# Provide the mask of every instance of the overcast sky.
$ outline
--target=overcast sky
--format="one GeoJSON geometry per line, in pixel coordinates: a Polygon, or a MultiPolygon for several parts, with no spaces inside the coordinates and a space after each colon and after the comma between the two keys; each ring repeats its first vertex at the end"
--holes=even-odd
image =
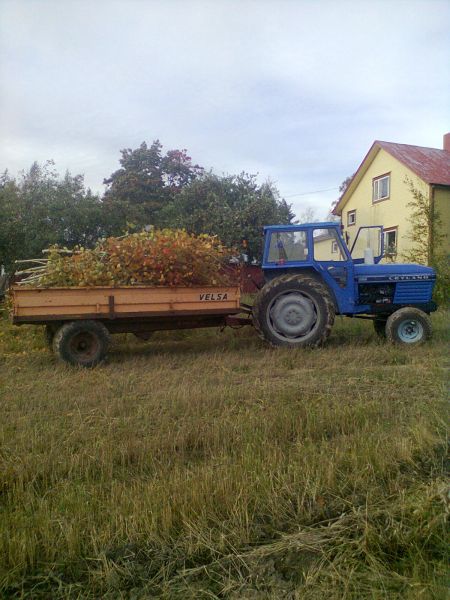
{"type": "Polygon", "coordinates": [[[442,135],[450,130],[450,0],[347,0],[235,0],[0,0],[0,170],[9,169],[14,175],[35,161],[55,160],[59,172],[84,173],[86,184],[96,191],[103,191],[102,180],[118,168],[119,150],[159,138],[165,149],[186,148],[194,161],[219,173],[257,172],[261,181],[270,177],[297,212],[314,206],[318,217],[324,217],[342,179],[355,171],[374,139],[442,148],[442,135]]]}

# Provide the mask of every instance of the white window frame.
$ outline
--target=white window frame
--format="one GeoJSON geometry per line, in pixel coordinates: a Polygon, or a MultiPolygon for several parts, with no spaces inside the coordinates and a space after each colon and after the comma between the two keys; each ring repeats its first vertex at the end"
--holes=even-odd
{"type": "Polygon", "coordinates": [[[331,253],[333,254],[337,254],[338,252],[338,245],[337,241],[333,240],[331,244],[331,253]]]}
{"type": "Polygon", "coordinates": [[[384,239],[384,245],[385,251],[384,249],[385,256],[394,256],[397,254],[398,248],[398,226],[394,226],[394,227],[385,228],[383,229],[384,239]],[[391,234],[389,233],[394,233],[395,235],[395,244],[393,252],[391,252],[387,253],[388,246],[387,241],[387,234],[391,234]]]}
{"type": "Polygon", "coordinates": [[[372,181],[372,202],[374,203],[389,199],[390,195],[390,173],[388,173],[375,178],[372,181]],[[382,182],[387,180],[387,188],[386,195],[381,196],[382,192],[382,182]]]}
{"type": "Polygon", "coordinates": [[[356,209],[354,209],[347,212],[347,226],[351,226],[356,225],[356,209]],[[351,217],[353,217],[352,221],[351,218],[351,217]]]}

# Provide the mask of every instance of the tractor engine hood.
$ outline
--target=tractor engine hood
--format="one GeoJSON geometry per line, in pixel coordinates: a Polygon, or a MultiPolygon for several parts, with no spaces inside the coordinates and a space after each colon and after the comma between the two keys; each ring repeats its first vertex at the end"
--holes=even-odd
{"type": "Polygon", "coordinates": [[[371,265],[359,264],[354,266],[355,276],[359,283],[382,282],[392,282],[392,283],[404,281],[419,281],[423,280],[428,281],[436,279],[436,274],[433,268],[426,266],[414,264],[383,264],[371,265]]]}

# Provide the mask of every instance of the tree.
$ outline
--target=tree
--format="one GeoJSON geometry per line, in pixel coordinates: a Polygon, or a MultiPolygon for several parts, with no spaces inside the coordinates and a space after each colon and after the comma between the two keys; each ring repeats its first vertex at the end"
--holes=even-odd
{"type": "Polygon", "coordinates": [[[72,176],[68,171],[62,179],[55,170],[53,161],[47,161],[43,166],[35,162],[27,172],[22,172],[18,178],[11,178],[6,171],[0,178],[0,261],[11,272],[15,260],[39,256],[42,250],[52,244],[58,244],[72,246],[78,244],[85,246],[92,245],[106,230],[108,213],[104,211],[100,199],[84,186],[83,175],[72,176]]]}
{"type": "Polygon", "coordinates": [[[339,196],[338,202],[342,197],[345,193],[347,189],[354,177],[356,173],[354,173],[350,176],[346,177],[340,185],[339,188],[340,195],[339,196]]]}
{"type": "Polygon", "coordinates": [[[144,141],[138,148],[133,150],[129,148],[121,150],[120,168],[103,182],[107,187],[104,197],[105,207],[110,210],[114,229],[116,233],[123,231],[131,223],[137,226],[142,227],[148,224],[158,224],[160,211],[186,186],[196,179],[204,170],[198,165],[194,165],[186,150],[170,150],[163,156],[162,151],[162,144],[156,139],[149,147],[144,141]]]}
{"type": "Polygon", "coordinates": [[[310,223],[314,222],[318,220],[317,215],[315,209],[309,206],[308,206],[299,213],[297,219],[298,223],[302,224],[306,223],[310,223]]]}
{"type": "Polygon", "coordinates": [[[218,236],[225,244],[239,248],[248,255],[250,260],[261,258],[263,243],[263,226],[269,224],[289,224],[294,216],[289,205],[281,198],[275,186],[270,181],[258,186],[255,176],[247,174],[219,176],[209,172],[198,178],[185,187],[161,213],[161,219],[164,226],[182,227],[193,233],[207,233],[218,236]]]}
{"type": "Polygon", "coordinates": [[[339,195],[338,199],[333,202],[330,211],[327,216],[327,220],[335,221],[337,222],[340,220],[338,216],[333,213],[335,208],[340,201],[347,190],[356,173],[355,173],[350,176],[346,177],[340,185],[339,188],[339,195]]]}
{"type": "Polygon", "coordinates": [[[442,221],[440,215],[436,210],[430,196],[416,187],[411,179],[406,176],[405,181],[412,195],[412,199],[407,205],[411,210],[408,220],[411,226],[406,236],[412,243],[411,248],[403,254],[403,258],[409,262],[425,264],[434,267],[437,273],[437,282],[435,292],[436,299],[441,302],[448,303],[450,286],[450,269],[448,259],[442,249],[442,245],[445,235],[442,230],[442,221]]]}
{"type": "Polygon", "coordinates": [[[6,170],[0,177],[0,220],[1,224],[0,231],[0,267],[3,265],[7,271],[10,271],[13,262],[19,255],[26,242],[26,236],[23,224],[23,210],[19,198],[18,189],[16,181],[10,177],[6,170]]]}

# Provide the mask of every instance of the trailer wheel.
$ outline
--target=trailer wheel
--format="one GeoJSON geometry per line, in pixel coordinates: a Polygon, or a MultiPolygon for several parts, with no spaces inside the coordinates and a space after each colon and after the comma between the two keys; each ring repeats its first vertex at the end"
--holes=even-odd
{"type": "Polygon", "coordinates": [[[107,329],[102,323],[91,320],[85,320],[81,321],[72,321],[61,326],[55,334],[53,342],[53,350],[61,359],[73,365],[77,365],[85,367],[92,367],[98,364],[106,355],[110,339],[109,333],[107,329]]]}
{"type": "Polygon", "coordinates": [[[375,319],[371,322],[373,322],[373,326],[376,334],[381,338],[385,339],[386,337],[386,319],[375,319]]]}
{"type": "Polygon", "coordinates": [[[431,337],[432,331],[431,321],[428,315],[421,310],[411,307],[406,307],[398,310],[389,316],[386,325],[386,337],[391,343],[410,345],[417,345],[422,343],[431,337]]]}
{"type": "Polygon", "coordinates": [[[259,292],[253,306],[253,322],[260,336],[274,346],[315,347],[325,342],[330,333],[334,321],[335,313],[334,305],[326,286],[312,276],[287,274],[279,277],[266,284],[259,292]]]}

